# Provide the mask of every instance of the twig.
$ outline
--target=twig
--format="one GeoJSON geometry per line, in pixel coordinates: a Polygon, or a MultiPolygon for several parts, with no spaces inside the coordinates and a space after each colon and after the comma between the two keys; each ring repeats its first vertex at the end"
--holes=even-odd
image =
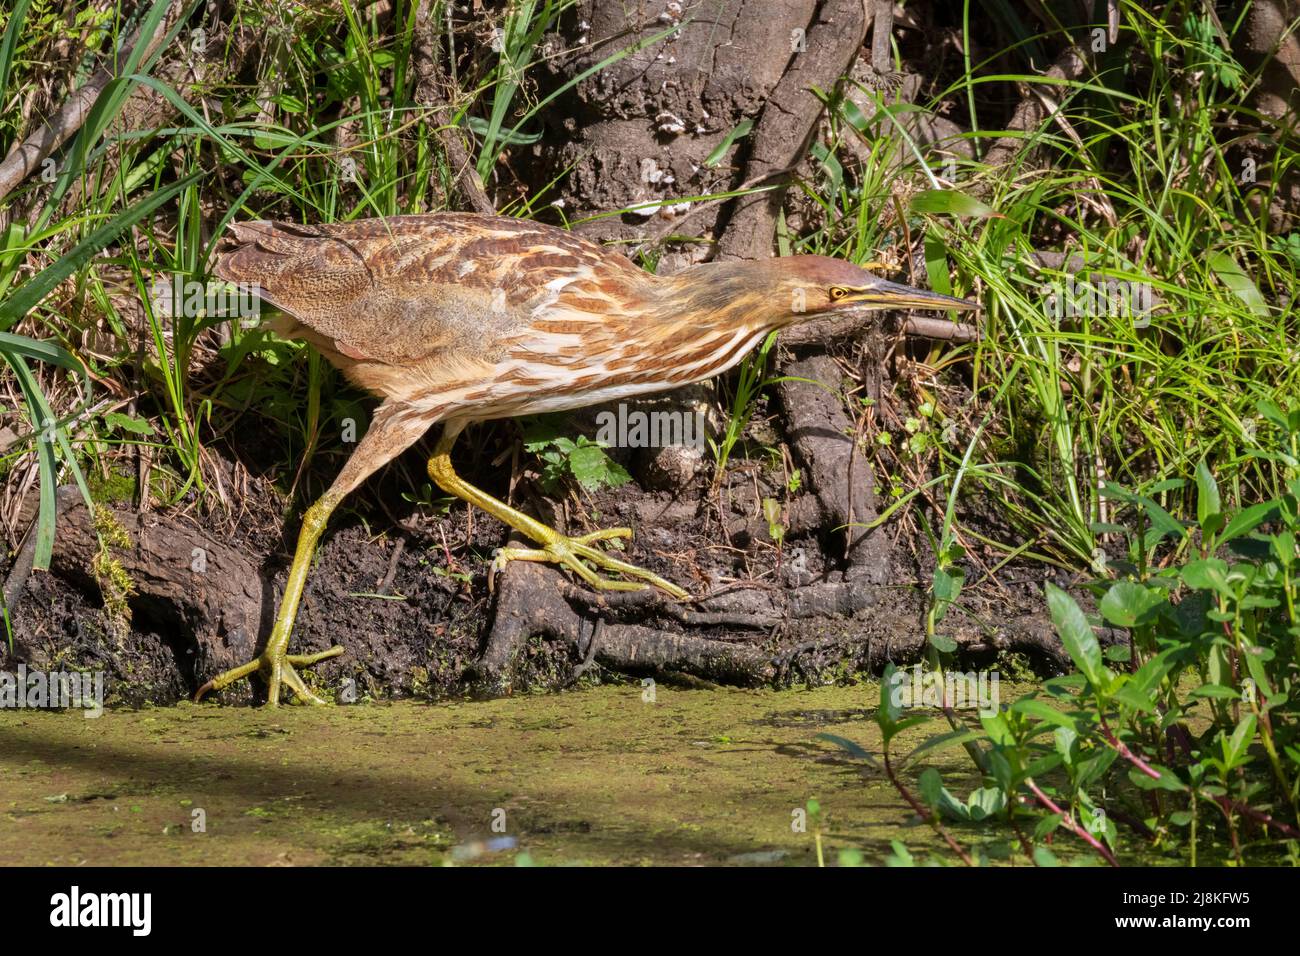
{"type": "Polygon", "coordinates": [[[894,787],[911,807],[922,819],[926,819],[935,830],[948,845],[961,859],[966,866],[975,866],[970,857],[942,825],[934,812],[928,812],[911,793],[894,772],[890,759],[888,747],[883,752],[883,765],[886,776],[894,787]]]}
{"type": "Polygon", "coordinates": [[[416,12],[415,38],[412,50],[413,64],[417,78],[415,97],[417,103],[431,110],[438,138],[442,145],[452,172],[453,183],[472,210],[483,215],[496,215],[497,209],[487,194],[472,159],[461,140],[459,127],[454,124],[450,104],[455,85],[440,69],[436,46],[437,24],[432,0],[421,0],[416,12]]]}
{"type": "Polygon", "coordinates": [[[1072,816],[1055,804],[1038,786],[1033,779],[1026,777],[1025,783],[1044,806],[1052,812],[1060,816],[1063,826],[1069,831],[1089,845],[1105,859],[1109,865],[1119,868],[1119,863],[1109,849],[1075,822],[1072,816]]]}

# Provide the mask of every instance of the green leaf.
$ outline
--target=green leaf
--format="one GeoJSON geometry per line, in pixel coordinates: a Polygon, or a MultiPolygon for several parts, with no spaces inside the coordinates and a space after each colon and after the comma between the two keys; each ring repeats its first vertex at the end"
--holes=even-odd
{"type": "Polygon", "coordinates": [[[1230,770],[1245,761],[1247,750],[1255,734],[1257,720],[1253,713],[1247,713],[1240,720],[1231,737],[1225,739],[1223,743],[1224,760],[1230,770]]]}
{"type": "Polygon", "coordinates": [[[950,189],[931,189],[920,192],[913,197],[909,205],[910,210],[915,213],[921,213],[986,218],[1006,218],[983,202],[961,191],[950,189]]]}
{"type": "Polygon", "coordinates": [[[1269,310],[1255,283],[1232,257],[1221,251],[1214,251],[1209,253],[1207,260],[1212,271],[1226,287],[1256,315],[1268,316],[1269,310]]]}
{"type": "Polygon", "coordinates": [[[852,757],[863,761],[874,767],[879,767],[875,757],[856,743],[844,737],[825,733],[818,733],[817,738],[834,744],[849,753],[852,757]]]}
{"type": "Polygon", "coordinates": [[[306,112],[306,103],[300,98],[287,93],[280,93],[270,97],[271,101],[287,112],[296,114],[306,112]]]}
{"type": "Polygon", "coordinates": [[[1195,470],[1195,475],[1198,492],[1197,505],[1198,521],[1203,527],[1211,516],[1220,514],[1222,509],[1220,494],[1215,481],[1203,457],[1198,463],[1195,470]]]}
{"type": "Polygon", "coordinates": [[[1216,558],[1203,558],[1190,561],[1181,569],[1180,576],[1185,585],[1193,589],[1212,591],[1227,597],[1235,596],[1228,582],[1228,566],[1223,560],[1216,558]]]}
{"type": "Polygon", "coordinates": [[[897,694],[898,686],[906,676],[904,672],[900,672],[891,661],[886,666],[881,678],[880,702],[877,713],[877,722],[885,736],[886,742],[892,737],[901,712],[901,694],[897,694]]]}
{"type": "Polygon", "coordinates": [[[981,738],[981,734],[962,728],[943,734],[932,736],[912,750],[904,760],[903,765],[908,766],[924,753],[932,751],[936,752],[981,738]]]}
{"type": "Polygon", "coordinates": [[[1131,682],[1126,682],[1111,694],[1112,699],[1139,711],[1147,713],[1154,713],[1157,709],[1157,705],[1150,693],[1135,685],[1131,682]]]}
{"type": "Polygon", "coordinates": [[[1261,400],[1256,403],[1256,408],[1262,416],[1271,422],[1284,432],[1289,431],[1289,423],[1287,417],[1275,403],[1267,400],[1261,400]]]}
{"type": "Polygon", "coordinates": [[[967,807],[969,819],[976,822],[986,819],[999,813],[1006,806],[1005,793],[998,787],[982,787],[972,792],[968,798],[967,807]]]}
{"type": "MultiPolygon", "coordinates": [[[[933,578],[934,612],[934,620],[936,624],[943,619],[947,612],[949,607],[959,596],[965,581],[964,571],[957,569],[950,571],[940,567],[936,567],[933,578]]],[[[955,649],[955,644],[950,650],[955,649]]]]}
{"type": "Polygon", "coordinates": [[[753,119],[745,119],[732,129],[705,159],[703,166],[711,168],[718,165],[735,142],[747,136],[752,130],[754,123],[753,119]]]}
{"type": "Polygon", "coordinates": [[[941,653],[949,654],[957,651],[958,645],[955,639],[941,633],[935,632],[928,636],[928,643],[941,653]]]}
{"type": "Polygon", "coordinates": [[[599,445],[591,444],[580,444],[571,451],[568,461],[573,477],[588,490],[593,490],[603,487],[616,487],[630,481],[630,476],[627,471],[611,459],[599,445]]]}
{"type": "Polygon", "coordinates": [[[1153,532],[1159,536],[1168,536],[1180,539],[1187,536],[1187,528],[1171,515],[1156,502],[1148,498],[1140,498],[1139,500],[1151,523],[1153,532]]]}
{"type": "Polygon", "coordinates": [[[1272,553],[1284,567],[1289,568],[1295,563],[1297,552],[1297,544],[1295,534],[1289,530],[1284,530],[1274,535],[1269,539],[1272,553]]]}
{"type": "Polygon", "coordinates": [[[1242,695],[1240,691],[1229,686],[1218,684],[1206,683],[1192,690],[1189,696],[1196,698],[1202,698],[1226,700],[1240,700],[1242,695]]]}
{"type": "Polygon", "coordinates": [[[940,773],[934,768],[927,768],[918,779],[918,786],[923,800],[934,810],[958,820],[969,820],[971,817],[969,808],[957,801],[943,785],[940,773]]]}
{"type": "Polygon", "coordinates": [[[1050,582],[1046,582],[1047,601],[1051,617],[1064,646],[1078,669],[1095,689],[1100,690],[1106,685],[1106,673],[1099,644],[1095,634],[1078,605],[1067,593],[1050,582]]]}
{"type": "Polygon", "coordinates": [[[891,840],[891,846],[892,852],[891,856],[886,859],[886,866],[903,868],[915,866],[915,860],[904,844],[896,840],[891,840]]]}
{"type": "Polygon", "coordinates": [[[952,293],[946,242],[932,229],[927,229],[923,246],[927,278],[932,290],[941,294],[951,295],[952,293]]]}
{"type": "Polygon", "coordinates": [[[1130,628],[1147,623],[1156,616],[1156,611],[1166,603],[1165,591],[1132,581],[1123,580],[1113,583],[1099,604],[1099,610],[1107,621],[1118,627],[1130,628]]]}
{"type": "Polygon", "coordinates": [[[105,423],[115,428],[119,428],[137,435],[146,436],[153,435],[155,430],[151,423],[144,419],[136,418],[117,412],[108,412],[103,417],[105,423]]]}
{"type": "Polygon", "coordinates": [[[1064,713],[1042,700],[1027,697],[1016,701],[1011,707],[1011,711],[1034,717],[1049,724],[1073,731],[1077,722],[1075,718],[1064,713]]]}
{"type": "Polygon", "coordinates": [[[1219,537],[1219,542],[1223,544],[1252,531],[1265,522],[1271,520],[1279,507],[1276,501],[1258,503],[1243,510],[1228,521],[1222,533],[1219,537]]]}

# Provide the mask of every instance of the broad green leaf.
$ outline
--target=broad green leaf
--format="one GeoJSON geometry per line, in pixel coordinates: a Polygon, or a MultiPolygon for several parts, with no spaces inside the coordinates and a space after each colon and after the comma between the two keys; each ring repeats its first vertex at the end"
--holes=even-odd
{"type": "Polygon", "coordinates": [[[1234,768],[1244,762],[1247,750],[1255,734],[1257,720],[1254,713],[1246,713],[1240,720],[1232,735],[1224,740],[1223,745],[1224,760],[1230,769],[1234,768]]]}
{"type": "Polygon", "coordinates": [[[967,801],[967,810],[970,820],[978,822],[998,814],[1006,806],[1005,793],[998,787],[982,787],[972,792],[967,801]]]}
{"type": "Polygon", "coordinates": [[[1099,604],[1099,609],[1105,620],[1118,627],[1131,628],[1139,624],[1144,624],[1154,617],[1157,610],[1166,603],[1165,591],[1132,581],[1122,580],[1113,583],[1099,604]]]}
{"type": "Polygon", "coordinates": [[[583,444],[574,448],[569,456],[568,463],[574,478],[587,489],[592,490],[602,487],[616,487],[631,480],[627,471],[620,465],[612,460],[599,445],[583,444]]]}
{"type": "Polygon", "coordinates": [[[1100,690],[1106,686],[1105,669],[1099,644],[1095,634],[1078,605],[1071,596],[1050,582],[1046,583],[1047,601],[1051,617],[1064,646],[1078,669],[1095,689],[1100,690]]]}
{"type": "Polygon", "coordinates": [[[967,807],[955,799],[943,785],[941,775],[936,768],[927,768],[918,779],[918,786],[923,800],[933,809],[954,819],[963,820],[970,820],[970,812],[967,807]]]}
{"type": "Polygon", "coordinates": [[[1180,577],[1187,586],[1194,589],[1212,591],[1228,597],[1233,596],[1233,591],[1228,582],[1228,566],[1223,560],[1216,558],[1202,558],[1190,561],[1182,568],[1180,577]]]}
{"type": "Polygon", "coordinates": [[[1006,218],[983,202],[961,191],[950,189],[931,189],[920,192],[913,197],[909,205],[911,212],[968,217],[991,218],[1006,218]]]}
{"type": "Polygon", "coordinates": [[[1256,285],[1234,258],[1221,251],[1214,251],[1209,253],[1207,260],[1212,271],[1226,287],[1256,315],[1269,315],[1268,307],[1256,285]]]}
{"type": "Polygon", "coordinates": [[[938,566],[933,574],[934,619],[936,623],[942,620],[946,614],[951,603],[957,600],[964,584],[965,577],[963,571],[959,569],[948,570],[938,566]]]}

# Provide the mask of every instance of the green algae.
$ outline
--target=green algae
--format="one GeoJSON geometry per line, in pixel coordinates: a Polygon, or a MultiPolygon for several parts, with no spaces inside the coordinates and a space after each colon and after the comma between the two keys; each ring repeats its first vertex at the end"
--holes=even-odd
{"type": "MultiPolygon", "coordinates": [[[[872,716],[879,689],[865,685],[796,691],[658,688],[649,702],[639,686],[598,687],[560,694],[432,704],[416,702],[270,710],[188,704],[166,709],[111,709],[92,721],[75,712],[0,711],[0,857],[13,864],[235,864],[239,865],[516,863],[561,864],[811,865],[816,863],[816,829],[832,864],[841,851],[856,851],[868,864],[885,862],[896,839],[920,856],[937,846],[932,830],[917,821],[890,784],[815,735],[832,732],[879,752],[879,737],[872,716]],[[820,827],[797,825],[810,798],[821,806],[820,827]]],[[[957,784],[970,776],[960,751],[930,760],[957,784]]],[[[972,828],[960,836],[975,843],[994,833],[972,828]]],[[[907,748],[941,726],[913,730],[907,748]]]]}

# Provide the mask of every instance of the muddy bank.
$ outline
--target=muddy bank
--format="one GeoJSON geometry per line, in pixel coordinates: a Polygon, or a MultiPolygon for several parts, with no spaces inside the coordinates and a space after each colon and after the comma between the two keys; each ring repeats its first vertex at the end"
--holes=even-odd
{"type": "MultiPolygon", "coordinates": [[[[307,678],[324,697],[445,699],[564,688],[578,681],[641,679],[782,687],[799,681],[830,682],[917,659],[923,651],[928,574],[899,543],[874,532],[870,546],[823,533],[822,507],[809,494],[794,498],[782,514],[785,537],[773,542],[761,513],[763,497],[783,480],[780,475],[741,471],[712,498],[705,480],[692,481],[689,496],[642,488],[639,484],[553,501],[522,480],[515,495],[545,520],[577,532],[624,524],[637,531],[624,556],[691,588],[701,600],[680,606],[649,594],[596,596],[553,568],[516,561],[488,588],[491,552],[508,541],[504,526],[463,504],[414,501],[404,474],[388,476],[358,494],[331,525],[313,565],[292,646],[300,654],[342,644],[347,654],[314,668],[307,678]]],[[[61,515],[52,571],[32,573],[13,594],[14,653],[0,646],[0,664],[103,671],[110,702],[170,704],[188,698],[209,677],[251,658],[270,629],[297,529],[296,513],[284,518],[285,499],[268,479],[245,472],[238,510],[208,513],[182,507],[140,512],[121,499],[101,500],[98,529],[73,493],[61,515]],[[117,537],[106,553],[123,586],[116,598],[102,572],[104,526],[117,537]]],[[[966,662],[984,665],[1013,656],[1040,672],[1053,672],[1063,661],[1040,600],[1042,570],[1012,568],[966,593],[944,623],[966,662]]],[[[484,485],[502,495],[509,493],[508,475],[499,467],[484,474],[484,485]]],[[[245,681],[223,692],[227,702],[251,702],[257,695],[245,681]]],[[[497,450],[489,446],[466,462],[485,461],[497,450]]]]}

